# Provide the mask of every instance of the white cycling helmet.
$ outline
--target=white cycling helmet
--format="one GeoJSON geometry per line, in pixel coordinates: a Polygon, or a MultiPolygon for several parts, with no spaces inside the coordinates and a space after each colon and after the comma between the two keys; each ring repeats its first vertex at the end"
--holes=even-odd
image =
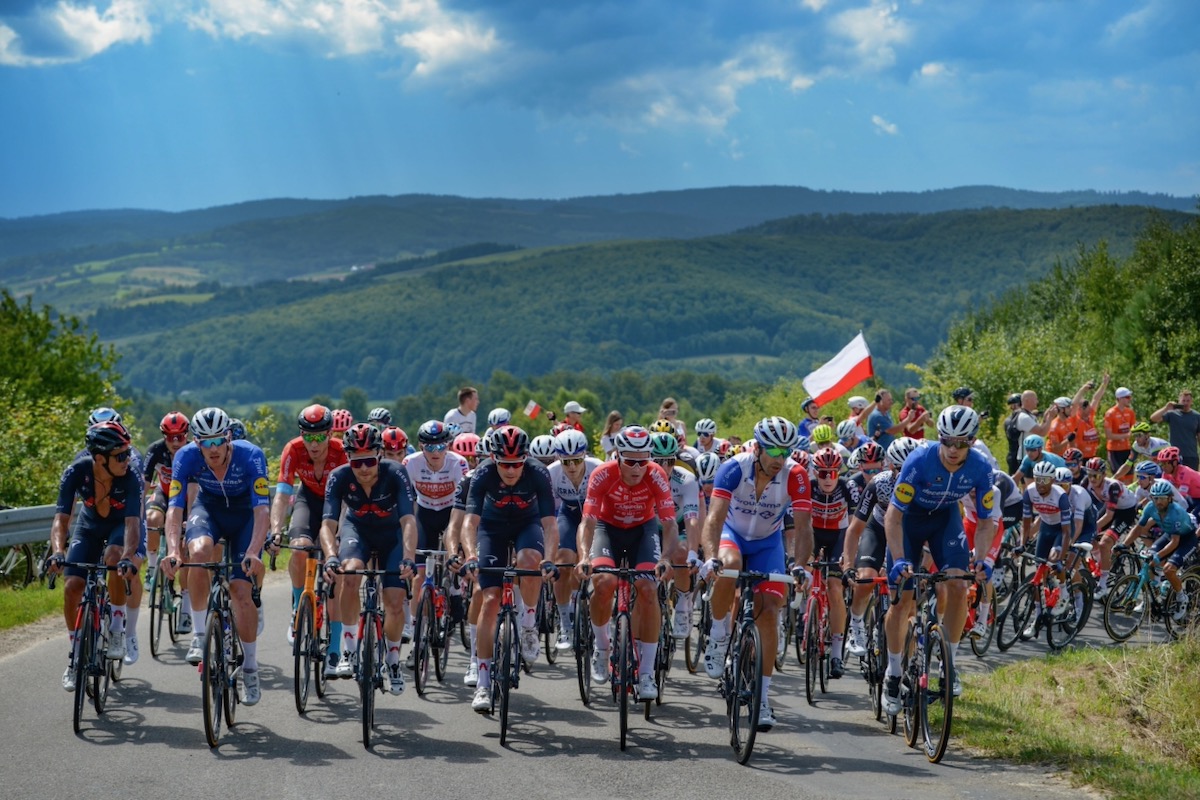
{"type": "Polygon", "coordinates": [[[215,407],[208,407],[198,410],[191,419],[190,428],[193,438],[213,438],[225,435],[230,426],[230,418],[222,409],[215,407]]]}
{"type": "Polygon", "coordinates": [[[857,436],[857,425],[851,420],[845,420],[837,425],[836,432],[839,440],[849,439],[857,436]]]}
{"type": "Polygon", "coordinates": [[[530,455],[540,460],[545,459],[554,459],[556,456],[556,450],[554,437],[547,435],[540,435],[533,438],[529,446],[529,455],[530,455]]]}
{"type": "Polygon", "coordinates": [[[99,407],[90,412],[87,422],[87,426],[90,427],[103,422],[115,422],[124,424],[121,414],[111,407],[99,407]]]}
{"type": "Polygon", "coordinates": [[[857,396],[853,396],[849,398],[848,403],[849,408],[857,412],[867,407],[868,403],[865,397],[857,396]]]}
{"type": "Polygon", "coordinates": [[[715,421],[709,418],[703,418],[696,422],[694,427],[697,435],[715,435],[717,428],[715,421]]]}
{"type": "Polygon", "coordinates": [[[1063,467],[1059,467],[1055,469],[1055,481],[1058,483],[1072,484],[1074,481],[1074,477],[1069,468],[1063,467]]]}
{"type": "Polygon", "coordinates": [[[859,449],[854,449],[846,461],[846,467],[849,472],[854,472],[859,470],[861,458],[859,449]]]}
{"type": "Polygon", "coordinates": [[[1053,480],[1056,476],[1056,469],[1055,465],[1047,460],[1044,459],[1037,462],[1033,468],[1033,476],[1036,480],[1040,478],[1044,479],[1048,478],[1053,480]]]}
{"type": "Polygon", "coordinates": [[[572,428],[561,432],[555,438],[555,450],[557,455],[562,458],[575,457],[586,455],[588,448],[588,441],[586,435],[580,431],[572,428]]]}
{"type": "Polygon", "coordinates": [[[960,405],[952,405],[945,408],[939,415],[937,422],[937,429],[940,436],[947,437],[975,437],[978,431],[980,423],[978,414],[971,408],[960,405]]]}
{"type": "Polygon", "coordinates": [[[720,457],[711,452],[707,452],[700,455],[696,462],[698,479],[703,484],[713,482],[717,471],[721,463],[720,457]]]}
{"type": "Polygon", "coordinates": [[[633,453],[642,452],[649,453],[651,448],[651,433],[641,426],[627,426],[619,431],[614,440],[616,450],[620,453],[633,453]]]}
{"type": "Polygon", "coordinates": [[[778,448],[783,448],[789,451],[795,449],[799,434],[795,424],[783,417],[776,416],[763,418],[754,426],[754,437],[763,447],[778,448]]]}
{"type": "Polygon", "coordinates": [[[910,437],[898,437],[888,446],[885,457],[888,463],[896,470],[901,469],[907,458],[920,447],[919,441],[910,437]]]}
{"type": "Polygon", "coordinates": [[[489,412],[488,417],[488,423],[490,427],[497,428],[510,423],[511,418],[511,414],[508,409],[498,407],[489,412]]]}

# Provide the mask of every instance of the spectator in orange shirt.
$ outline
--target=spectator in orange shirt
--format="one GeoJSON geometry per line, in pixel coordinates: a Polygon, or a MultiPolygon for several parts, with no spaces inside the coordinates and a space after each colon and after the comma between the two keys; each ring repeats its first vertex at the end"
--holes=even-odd
{"type": "Polygon", "coordinates": [[[1098,388],[1092,380],[1085,383],[1076,393],[1073,400],[1073,406],[1076,410],[1076,438],[1074,444],[1083,454],[1085,461],[1095,456],[1099,448],[1099,432],[1095,424],[1096,410],[1106,391],[1111,377],[1106,372],[1098,388]],[[1085,398],[1085,392],[1095,390],[1090,400],[1085,398]]]}
{"type": "Polygon", "coordinates": [[[1073,447],[1078,435],[1077,431],[1078,421],[1073,413],[1074,405],[1071,398],[1063,396],[1055,399],[1054,404],[1058,412],[1056,417],[1051,421],[1046,438],[1048,451],[1060,456],[1069,448],[1073,447]]]}
{"type": "Polygon", "coordinates": [[[1117,469],[1129,459],[1131,448],[1131,429],[1136,421],[1136,415],[1132,407],[1132,391],[1126,387],[1118,387],[1115,392],[1116,404],[1104,414],[1104,424],[1107,452],[1111,470],[1115,473],[1117,469]]]}

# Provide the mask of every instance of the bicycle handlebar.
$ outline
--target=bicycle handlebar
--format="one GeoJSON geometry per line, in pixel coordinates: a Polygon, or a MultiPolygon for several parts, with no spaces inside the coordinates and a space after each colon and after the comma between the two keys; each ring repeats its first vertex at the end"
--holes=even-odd
{"type": "Polygon", "coordinates": [[[787,584],[794,584],[794,579],[791,575],[744,570],[737,570],[725,569],[720,572],[720,577],[736,579],[740,577],[744,577],[750,580],[761,581],[781,582],[787,584]]]}

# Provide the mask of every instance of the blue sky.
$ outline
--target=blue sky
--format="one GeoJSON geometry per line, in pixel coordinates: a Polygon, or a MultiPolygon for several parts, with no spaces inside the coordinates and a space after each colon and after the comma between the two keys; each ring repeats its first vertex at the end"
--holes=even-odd
{"type": "Polygon", "coordinates": [[[80,209],[133,207],[178,210],[277,196],[320,198],[423,192],[481,197],[563,197],[727,185],[782,184],[861,191],[920,190],[983,183],[1031,189],[1142,190],[1188,196],[1200,193],[1200,3],[1190,0],[1076,0],[1072,2],[861,0],[609,0],[0,0],[0,218],[80,209]]]}

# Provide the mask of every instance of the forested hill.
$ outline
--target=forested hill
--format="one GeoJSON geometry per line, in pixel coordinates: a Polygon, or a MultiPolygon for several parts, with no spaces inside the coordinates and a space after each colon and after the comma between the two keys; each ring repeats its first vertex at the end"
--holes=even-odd
{"type": "Polygon", "coordinates": [[[1100,204],[1146,206],[1186,212],[1195,211],[1195,199],[1143,193],[1036,192],[981,186],[918,192],[855,193],[780,187],[731,187],[551,200],[475,199],[450,196],[418,195],[359,197],[340,200],[265,200],[179,213],[132,210],[86,211],[0,221],[0,283],[65,310],[87,311],[112,298],[150,289],[215,281],[228,285],[297,277],[430,253],[483,241],[527,248],[629,239],[688,238],[722,234],[783,217],[813,214],[933,213],[956,209],[999,208],[1021,209],[1082,207],[1100,204]]]}
{"type": "Polygon", "coordinates": [[[812,216],[782,220],[734,234],[689,240],[603,243],[532,251],[503,252],[444,264],[403,262],[357,273],[341,282],[276,282],[219,291],[203,303],[160,302],[103,310],[92,323],[123,355],[120,369],[134,386],[156,392],[194,391],[214,402],[301,397],[357,385],[379,399],[411,394],[448,372],[483,378],[500,368],[520,377],[556,370],[717,369],[725,374],[768,379],[804,374],[863,329],[886,378],[900,383],[904,362],[924,362],[954,319],[1012,288],[1039,278],[1077,253],[1079,245],[1107,241],[1114,255],[1128,254],[1139,231],[1155,216],[1176,227],[1193,216],[1111,206],[1053,211],[972,211],[928,215],[812,216]]]}

